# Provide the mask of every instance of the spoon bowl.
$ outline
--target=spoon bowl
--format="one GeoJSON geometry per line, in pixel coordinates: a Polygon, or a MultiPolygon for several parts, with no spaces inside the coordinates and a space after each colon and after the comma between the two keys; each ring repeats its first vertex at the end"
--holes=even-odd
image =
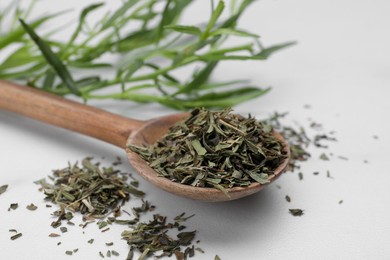
{"type": "MultiPolygon", "coordinates": [[[[149,182],[168,192],[184,197],[192,199],[213,202],[233,200],[248,196],[261,190],[266,186],[259,183],[253,183],[247,187],[235,187],[226,190],[229,195],[229,197],[220,190],[215,188],[195,187],[178,183],[163,177],[159,177],[155,171],[136,153],[127,148],[126,151],[130,163],[137,172],[145,179],[149,182]]],[[[171,126],[178,122],[186,119],[190,115],[187,113],[182,113],[151,120],[129,136],[127,144],[141,146],[153,144],[164,136],[168,131],[171,126]]],[[[283,143],[284,151],[288,157],[275,170],[273,176],[269,179],[272,181],[279,177],[288,165],[290,154],[287,142],[284,139],[279,133],[273,132],[274,137],[283,143]]]]}
{"type": "MultiPolygon", "coordinates": [[[[266,186],[259,183],[253,183],[246,187],[236,187],[227,189],[228,196],[218,189],[214,188],[195,187],[178,183],[163,177],[159,177],[155,171],[137,154],[126,147],[130,144],[141,146],[148,144],[153,144],[167,133],[170,127],[189,116],[188,113],[176,114],[144,121],[124,117],[72,101],[35,89],[0,80],[0,108],[8,110],[37,120],[64,128],[96,138],[120,147],[125,149],[130,163],[137,172],[145,179],[156,186],[171,193],[187,198],[212,202],[232,200],[241,198],[256,193],[266,186]]],[[[290,158],[290,152],[288,144],[280,134],[273,132],[273,134],[283,145],[285,154],[287,155],[283,162],[275,169],[269,181],[273,181],[280,176],[287,166],[290,158]]]]}

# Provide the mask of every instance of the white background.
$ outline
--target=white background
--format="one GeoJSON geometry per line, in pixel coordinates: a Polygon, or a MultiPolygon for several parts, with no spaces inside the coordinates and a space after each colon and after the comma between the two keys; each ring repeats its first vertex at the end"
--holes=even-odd
{"type": "MultiPolygon", "coordinates": [[[[268,95],[235,107],[235,112],[263,117],[274,111],[289,112],[288,120],[308,126],[310,119],[323,124],[325,132],[335,131],[338,142],[331,143],[329,150],[314,150],[311,160],[302,164],[303,180],[299,181],[297,172],[287,173],[260,193],[237,201],[221,203],[207,203],[180,198],[160,190],[141,180],[141,188],[147,192],[147,199],[158,206],[156,212],[173,217],[184,211],[195,216],[188,223],[189,229],[196,229],[200,247],[205,250],[205,254],[197,254],[195,259],[213,259],[217,253],[223,260],[234,259],[390,259],[390,145],[390,101],[390,35],[390,2],[383,0],[334,0],[324,1],[302,0],[263,0],[255,3],[241,20],[241,27],[260,34],[265,45],[297,39],[298,45],[276,54],[265,62],[228,62],[220,66],[215,75],[215,79],[238,78],[250,79],[254,84],[274,87],[268,95]],[[288,212],[288,208],[303,208],[305,213],[302,217],[293,217],[288,212]],[[321,152],[334,153],[330,161],[324,162],[318,158],[321,152]],[[349,161],[341,160],[336,156],[347,156],[349,161]],[[328,169],[334,179],[325,177],[328,169]],[[285,195],[291,196],[291,203],[286,202],[285,195]],[[310,105],[311,109],[305,109],[303,105],[310,105]],[[313,175],[313,171],[320,171],[319,175],[313,175]]],[[[52,209],[45,208],[43,196],[32,182],[50,174],[52,169],[61,168],[86,156],[105,157],[108,164],[118,155],[126,162],[124,151],[100,141],[41,123],[4,111],[0,111],[0,185],[9,184],[8,191],[0,196],[0,231],[1,259],[99,259],[98,252],[113,249],[121,254],[120,259],[124,259],[129,246],[119,238],[124,226],[113,226],[109,232],[100,233],[94,224],[83,230],[76,226],[58,238],[49,238],[48,233],[60,231],[50,228],[52,209]],[[21,238],[11,242],[9,229],[16,229],[24,234],[21,238]],[[19,202],[18,210],[8,212],[9,203],[19,202]],[[32,213],[25,208],[30,202],[40,207],[32,213]],[[80,250],[70,258],[64,252],[76,248],[80,250]],[[108,248],[104,243],[113,241],[115,246],[108,248]],[[95,237],[95,243],[91,245],[86,242],[95,237]]],[[[147,119],[175,112],[155,105],[141,105],[119,102],[91,102],[96,106],[134,118],[147,119]]],[[[57,1],[41,0],[36,14],[72,8],[80,10],[80,0],[57,1]]],[[[207,19],[209,1],[198,1],[185,18],[188,23],[207,19]]],[[[77,10],[61,19],[76,18],[77,10]]],[[[128,208],[138,205],[140,201],[134,200],[128,203],[128,208]]],[[[131,167],[125,163],[121,169],[132,172],[131,167]]],[[[107,1],[107,5],[115,5],[120,1],[107,1]]],[[[11,0],[2,0],[0,6],[4,5],[11,0]]],[[[84,6],[93,1],[82,1],[84,6]]]]}

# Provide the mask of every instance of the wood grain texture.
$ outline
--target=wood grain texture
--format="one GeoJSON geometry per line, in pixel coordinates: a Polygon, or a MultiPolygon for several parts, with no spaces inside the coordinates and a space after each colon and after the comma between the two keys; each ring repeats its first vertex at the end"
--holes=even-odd
{"type": "Polygon", "coordinates": [[[104,141],[125,149],[126,142],[131,132],[141,127],[145,122],[137,120],[127,118],[104,111],[99,109],[62,98],[55,95],[37,90],[33,88],[19,85],[5,81],[0,80],[0,108],[20,114],[46,123],[64,128],[90,136],[104,141]]]}

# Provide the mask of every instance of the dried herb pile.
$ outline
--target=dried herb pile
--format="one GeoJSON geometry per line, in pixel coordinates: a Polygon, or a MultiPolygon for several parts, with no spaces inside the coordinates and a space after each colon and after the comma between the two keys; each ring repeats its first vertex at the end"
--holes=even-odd
{"type": "Polygon", "coordinates": [[[273,170],[279,166],[286,157],[282,143],[273,136],[271,127],[267,127],[253,117],[245,118],[231,113],[231,109],[215,112],[203,109],[194,109],[188,119],[173,126],[165,136],[155,144],[147,147],[129,146],[131,150],[138,153],[161,176],[183,184],[199,187],[213,187],[223,190],[237,186],[247,186],[254,182],[263,184],[268,183],[273,174],[273,170]]]}
{"type": "MultiPolygon", "coordinates": [[[[138,259],[144,259],[154,256],[158,257],[169,256],[174,256],[178,259],[186,259],[195,255],[195,251],[203,252],[203,250],[193,245],[195,231],[186,232],[183,223],[193,215],[187,217],[184,213],[174,218],[174,223],[167,223],[167,217],[155,213],[152,220],[143,222],[142,217],[149,212],[154,211],[156,207],[144,199],[145,193],[138,189],[138,181],[128,173],[123,173],[113,167],[121,163],[119,159],[109,167],[101,167],[99,163],[93,163],[91,158],[84,158],[81,163],[70,164],[65,168],[53,171],[53,175],[48,177],[54,183],[49,183],[44,179],[37,181],[45,195],[47,200],[59,206],[59,210],[54,211],[53,215],[58,219],[50,224],[55,229],[59,227],[62,234],[53,232],[48,236],[55,238],[63,235],[69,231],[63,224],[71,226],[75,225],[72,221],[75,212],[83,214],[83,223],[78,225],[83,229],[95,222],[98,228],[103,232],[109,231],[111,225],[127,225],[127,230],[123,231],[122,237],[130,246],[130,250],[126,260],[133,260],[134,252],[138,251],[141,255],[138,259]],[[132,195],[141,198],[142,205],[131,208],[131,213],[125,210],[124,203],[128,201],[132,195]],[[167,232],[178,232],[174,240],[167,232]]],[[[120,255],[116,250],[109,250],[105,253],[98,253],[101,258],[116,256],[120,255]]],[[[66,250],[64,254],[71,255],[77,252],[79,248],[72,250],[66,250]]],[[[26,207],[31,210],[37,210],[36,205],[32,204],[26,207]]],[[[17,234],[10,238],[15,239],[22,235],[17,234]]],[[[92,244],[95,239],[90,239],[87,243],[92,244]]],[[[111,246],[115,243],[109,242],[105,246],[111,246]]]]}
{"type": "Polygon", "coordinates": [[[82,160],[82,168],[78,164],[70,165],[63,169],[54,171],[52,179],[55,184],[50,184],[43,180],[39,181],[46,196],[46,199],[59,205],[62,209],[69,210],[73,212],[79,212],[84,215],[95,218],[102,218],[106,214],[124,204],[124,202],[128,201],[131,195],[141,197],[145,194],[136,188],[138,181],[128,182],[129,178],[127,174],[119,174],[119,170],[114,170],[112,167],[104,168],[99,167],[99,164],[93,164],[90,157],[82,160]]]}
{"type": "Polygon", "coordinates": [[[187,231],[179,232],[176,236],[176,240],[166,232],[173,230],[181,231],[186,227],[181,223],[193,216],[186,217],[184,213],[174,218],[175,223],[167,223],[167,217],[157,214],[153,215],[153,219],[148,222],[139,223],[133,230],[122,232],[122,238],[126,240],[131,247],[128,259],[131,259],[134,250],[136,249],[142,253],[140,259],[155,254],[155,257],[159,258],[165,256],[171,257],[170,256],[175,255],[177,259],[187,259],[187,257],[193,257],[195,253],[195,250],[202,252],[204,251],[199,248],[195,248],[195,245],[190,246],[190,245],[194,239],[196,231],[185,232],[187,231]],[[186,247],[184,251],[182,251],[181,247],[186,247]],[[156,252],[162,252],[158,256],[156,252]]]}

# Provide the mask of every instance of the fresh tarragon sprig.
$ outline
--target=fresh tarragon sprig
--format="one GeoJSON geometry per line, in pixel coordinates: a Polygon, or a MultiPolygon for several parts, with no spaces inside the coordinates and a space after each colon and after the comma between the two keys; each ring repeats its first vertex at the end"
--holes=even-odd
{"type": "Polygon", "coordinates": [[[262,95],[270,89],[264,89],[249,85],[246,81],[240,80],[225,82],[211,82],[210,76],[220,62],[226,60],[265,60],[273,53],[295,43],[291,42],[264,48],[260,42],[257,35],[238,28],[238,20],[254,0],[233,1],[230,15],[222,17],[226,4],[220,0],[215,7],[212,1],[212,10],[209,20],[201,26],[179,24],[179,18],[193,1],[189,0],[126,0],[118,9],[109,11],[98,21],[92,22],[88,19],[89,15],[98,10],[104,8],[104,3],[96,3],[86,7],[80,13],[78,23],[72,35],[66,42],[54,40],[51,33],[42,36],[37,33],[42,26],[61,14],[46,15],[34,20],[29,19],[28,15],[33,7],[34,0],[28,9],[24,10],[12,5],[0,11],[0,23],[5,15],[10,14],[17,18],[8,32],[0,33],[0,54],[8,47],[17,43],[19,47],[0,64],[0,79],[25,80],[29,86],[62,96],[73,94],[81,97],[86,101],[92,99],[108,99],[129,100],[142,103],[155,102],[176,109],[185,110],[196,107],[229,107],[262,95]],[[250,39],[247,43],[232,46],[228,44],[230,36],[250,39]],[[179,70],[190,65],[195,65],[192,75],[177,77],[179,70]],[[100,68],[113,71],[111,76],[101,77],[100,68]],[[103,55],[109,53],[114,57],[109,62],[103,61],[103,55]],[[111,91],[100,91],[107,88],[115,88],[111,91]],[[80,74],[89,75],[76,78],[80,74]]]}

